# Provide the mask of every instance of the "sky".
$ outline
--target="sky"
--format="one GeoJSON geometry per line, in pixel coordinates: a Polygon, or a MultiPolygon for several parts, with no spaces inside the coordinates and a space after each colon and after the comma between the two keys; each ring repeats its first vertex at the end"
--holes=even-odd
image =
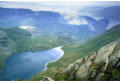
{"type": "Polygon", "coordinates": [[[105,6],[103,7],[112,6],[119,6],[120,4],[120,2],[99,2],[95,1],[97,2],[93,1],[95,2],[87,1],[89,2],[85,1],[87,2],[79,1],[69,1],[71,2],[65,1],[58,1],[60,2],[54,1],[38,1],[32,2],[34,1],[28,2],[7,2],[1,1],[0,3],[0,7],[11,8],[21,8],[30,9],[34,11],[48,11],[63,12],[72,12],[76,13],[81,9],[85,7],[98,6],[98,7],[105,6]]]}

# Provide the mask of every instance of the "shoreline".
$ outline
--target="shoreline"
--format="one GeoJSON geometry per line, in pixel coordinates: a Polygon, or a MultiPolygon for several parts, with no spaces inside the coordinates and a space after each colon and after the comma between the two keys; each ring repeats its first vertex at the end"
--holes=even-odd
{"type": "Polygon", "coordinates": [[[45,65],[45,67],[43,71],[40,72],[44,72],[45,71],[49,68],[46,66],[50,63],[54,62],[60,59],[64,56],[64,52],[62,48],[62,46],[60,46],[53,49],[57,49],[56,50],[61,52],[60,56],[54,60],[50,62],[47,62],[45,65]]]}
{"type": "MultiPolygon", "coordinates": [[[[44,68],[41,72],[43,72],[47,70],[48,68],[48,66],[47,68],[48,64],[56,61],[62,58],[64,54],[64,51],[62,50],[62,46],[57,47],[53,48],[55,51],[58,51],[59,55],[56,59],[49,62],[45,63],[44,68]]],[[[2,69],[0,73],[3,71],[2,69]]],[[[36,76],[38,74],[37,72],[36,76]]],[[[29,80],[28,78],[27,80],[29,80]]],[[[40,73],[40,72],[39,71],[39,73],[40,73]]],[[[32,77],[31,76],[31,78],[32,78],[32,77]]]]}

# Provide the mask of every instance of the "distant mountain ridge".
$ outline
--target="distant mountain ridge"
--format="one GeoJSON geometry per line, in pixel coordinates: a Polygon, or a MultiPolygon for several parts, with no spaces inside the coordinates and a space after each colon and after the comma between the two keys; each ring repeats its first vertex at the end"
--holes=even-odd
{"type": "Polygon", "coordinates": [[[66,17],[57,12],[45,11],[33,11],[28,9],[24,9],[4,8],[0,8],[0,49],[3,53],[0,53],[0,57],[3,59],[0,59],[0,70],[2,67],[2,65],[5,60],[11,55],[17,53],[17,52],[30,51],[44,50],[52,48],[56,46],[63,45],[63,49],[65,52],[65,56],[58,61],[50,64],[48,64],[49,70],[39,74],[41,74],[42,75],[33,77],[31,81],[42,78],[47,75],[49,76],[53,75],[56,71],[58,71],[62,70],[70,64],[81,57],[83,57],[88,54],[96,51],[107,44],[112,42],[115,41],[120,38],[120,25],[115,26],[108,30],[106,30],[109,24],[116,18],[117,24],[119,24],[119,20],[120,16],[119,14],[112,13],[113,11],[117,13],[119,9],[118,7],[102,8],[98,13],[94,12],[96,16],[101,17],[103,17],[97,20],[97,19],[91,16],[85,15],[78,15],[77,19],[73,17],[67,20],[63,17],[66,17]],[[107,14],[109,14],[109,16],[115,16],[114,18],[112,17],[108,17],[107,14]],[[78,21],[80,20],[80,22],[76,24],[73,24],[78,21]],[[97,14],[99,13],[104,13],[101,15],[97,14]],[[81,43],[81,41],[85,41],[84,43],[81,43]],[[69,23],[70,20],[73,23],[69,23]],[[109,12],[106,13],[107,9],[109,12]],[[29,30],[30,27],[34,27],[30,29],[29,30]],[[84,40],[90,39],[87,41],[84,40]],[[98,35],[100,36],[95,36],[98,35]],[[90,38],[93,37],[95,38],[90,38]]]}
{"type": "MultiPolygon", "coordinates": [[[[66,35],[66,34],[70,36],[75,38],[77,40],[85,40],[96,35],[101,33],[105,31],[108,26],[109,22],[110,24],[110,19],[109,21],[108,17],[104,17],[104,15],[99,15],[98,13],[100,13],[106,9],[106,10],[110,8],[105,8],[102,10],[100,10],[98,9],[99,12],[94,12],[92,13],[97,13],[97,15],[103,17],[103,19],[97,20],[93,17],[85,15],[79,15],[79,16],[78,20],[82,20],[80,19],[86,20],[84,21],[88,23],[87,24],[83,24],[85,23],[79,25],[71,24],[68,23],[68,20],[64,19],[64,15],[61,15],[61,14],[57,12],[45,11],[33,11],[28,9],[24,9],[4,8],[0,8],[0,27],[4,27],[2,28],[9,27],[13,27],[28,26],[32,26],[36,29],[33,30],[40,34],[50,34],[55,35],[57,34],[66,35]]],[[[108,15],[111,16],[113,15],[112,13],[108,15]]],[[[115,14],[115,12],[114,15],[119,15],[117,13],[115,14]]],[[[120,8],[116,8],[117,11],[120,8]]],[[[116,11],[112,9],[111,11],[116,11]]],[[[34,31],[33,34],[35,33],[34,31]]],[[[72,23],[72,20],[71,21],[72,23]]]]}

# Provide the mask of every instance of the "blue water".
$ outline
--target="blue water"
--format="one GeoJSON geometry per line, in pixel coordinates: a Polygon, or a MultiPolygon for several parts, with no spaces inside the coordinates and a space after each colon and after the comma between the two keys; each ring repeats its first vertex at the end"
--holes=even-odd
{"type": "Polygon", "coordinates": [[[60,47],[56,48],[46,51],[34,52],[26,52],[15,54],[10,57],[5,61],[4,66],[1,73],[0,74],[0,81],[9,81],[18,79],[22,80],[26,80],[31,78],[31,77],[44,70],[45,70],[46,66],[47,63],[50,62],[54,61],[60,58],[61,56],[62,58],[62,54],[60,53],[62,53],[59,48],[60,47]]]}

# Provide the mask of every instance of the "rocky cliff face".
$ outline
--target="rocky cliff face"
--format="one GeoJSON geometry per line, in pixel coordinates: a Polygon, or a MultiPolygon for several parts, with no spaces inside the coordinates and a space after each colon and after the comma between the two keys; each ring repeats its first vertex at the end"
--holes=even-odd
{"type": "MultiPolygon", "coordinates": [[[[113,42],[109,44],[108,44],[97,51],[92,53],[85,57],[77,60],[77,61],[69,66],[64,72],[60,73],[56,73],[56,74],[53,79],[56,81],[120,81],[120,40],[118,40],[113,42]]],[[[46,81],[52,81],[50,80],[43,80],[46,81]]]]}

